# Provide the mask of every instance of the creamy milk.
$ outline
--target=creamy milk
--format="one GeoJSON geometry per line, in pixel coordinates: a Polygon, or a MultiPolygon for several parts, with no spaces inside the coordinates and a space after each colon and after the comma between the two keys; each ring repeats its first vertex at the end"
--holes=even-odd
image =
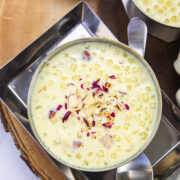
{"type": "Polygon", "coordinates": [[[157,21],[164,24],[177,27],[180,27],[180,0],[133,0],[134,2],[138,7],[140,9],[146,14],[157,21]]]}
{"type": "Polygon", "coordinates": [[[65,162],[77,167],[82,167],[91,169],[98,168],[102,168],[122,162],[133,156],[137,151],[141,149],[151,133],[157,114],[157,93],[153,82],[150,76],[142,64],[132,55],[119,47],[105,43],[89,42],[75,45],[64,50],[55,55],[52,59],[48,61],[38,76],[32,93],[31,106],[32,120],[38,135],[46,147],[58,158],[65,162]]]}

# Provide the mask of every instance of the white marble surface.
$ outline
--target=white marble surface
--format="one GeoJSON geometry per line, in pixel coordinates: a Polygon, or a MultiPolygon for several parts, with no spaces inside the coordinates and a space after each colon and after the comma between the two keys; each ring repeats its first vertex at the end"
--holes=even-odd
{"type": "Polygon", "coordinates": [[[11,137],[10,133],[6,133],[3,128],[1,121],[0,122],[0,179],[3,180],[40,180],[40,178],[36,177],[25,163],[20,157],[20,153],[19,151],[14,144],[14,143],[11,137]]]}

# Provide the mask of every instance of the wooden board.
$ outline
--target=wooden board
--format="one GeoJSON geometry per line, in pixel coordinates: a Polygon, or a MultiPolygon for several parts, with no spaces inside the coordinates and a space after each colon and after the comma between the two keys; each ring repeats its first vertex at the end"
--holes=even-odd
{"type": "MultiPolygon", "coordinates": [[[[34,0],[28,1],[30,0],[0,0],[0,66],[2,66],[16,55],[41,34],[47,30],[51,26],[71,9],[75,4],[79,2],[78,0],[34,0]]],[[[43,179],[66,179],[48,156],[37,146],[25,130],[1,102],[0,107],[0,116],[4,125],[5,130],[10,132],[17,148],[21,150],[21,156],[25,161],[32,171],[43,179]]],[[[180,86],[180,78],[175,72],[172,65],[177,55],[180,48],[180,41],[174,42],[169,44],[150,36],[148,36],[146,55],[145,57],[154,70],[158,78],[161,87],[175,103],[174,95],[176,91],[180,86]]],[[[127,37],[126,28],[128,23],[128,19],[123,8],[121,0],[90,0],[87,1],[90,5],[105,23],[112,31],[120,41],[127,43],[127,37]]]]}

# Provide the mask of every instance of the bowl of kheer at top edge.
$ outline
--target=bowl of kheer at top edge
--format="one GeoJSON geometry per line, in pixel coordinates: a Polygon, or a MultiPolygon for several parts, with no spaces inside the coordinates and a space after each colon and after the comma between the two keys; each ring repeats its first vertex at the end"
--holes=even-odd
{"type": "Polygon", "coordinates": [[[175,27],[180,28],[180,1],[178,0],[132,0],[137,6],[143,12],[148,16],[156,21],[165,25],[175,27]]]}
{"type": "Polygon", "coordinates": [[[89,171],[105,171],[119,167],[131,161],[144,151],[155,135],[159,125],[162,111],[162,105],[161,94],[158,82],[154,73],[146,61],[137,53],[127,46],[121,43],[106,39],[96,38],[87,38],[73,41],[63,45],[58,48],[45,58],[36,71],[32,79],[28,96],[28,114],[32,130],[37,140],[45,150],[49,154],[60,163],[78,170],[89,171]]]}
{"type": "Polygon", "coordinates": [[[178,0],[129,0],[123,2],[126,8],[127,13],[130,18],[137,16],[144,20],[147,25],[149,33],[167,42],[171,42],[180,39],[180,1],[178,0]]]}

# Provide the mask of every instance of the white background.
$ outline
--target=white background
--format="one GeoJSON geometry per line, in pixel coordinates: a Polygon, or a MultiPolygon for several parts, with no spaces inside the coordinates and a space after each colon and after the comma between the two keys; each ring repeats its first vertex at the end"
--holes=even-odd
{"type": "Polygon", "coordinates": [[[3,180],[40,180],[40,178],[36,177],[25,163],[20,157],[20,151],[17,149],[11,136],[10,133],[6,133],[3,128],[1,121],[0,122],[0,179],[3,180]]]}

